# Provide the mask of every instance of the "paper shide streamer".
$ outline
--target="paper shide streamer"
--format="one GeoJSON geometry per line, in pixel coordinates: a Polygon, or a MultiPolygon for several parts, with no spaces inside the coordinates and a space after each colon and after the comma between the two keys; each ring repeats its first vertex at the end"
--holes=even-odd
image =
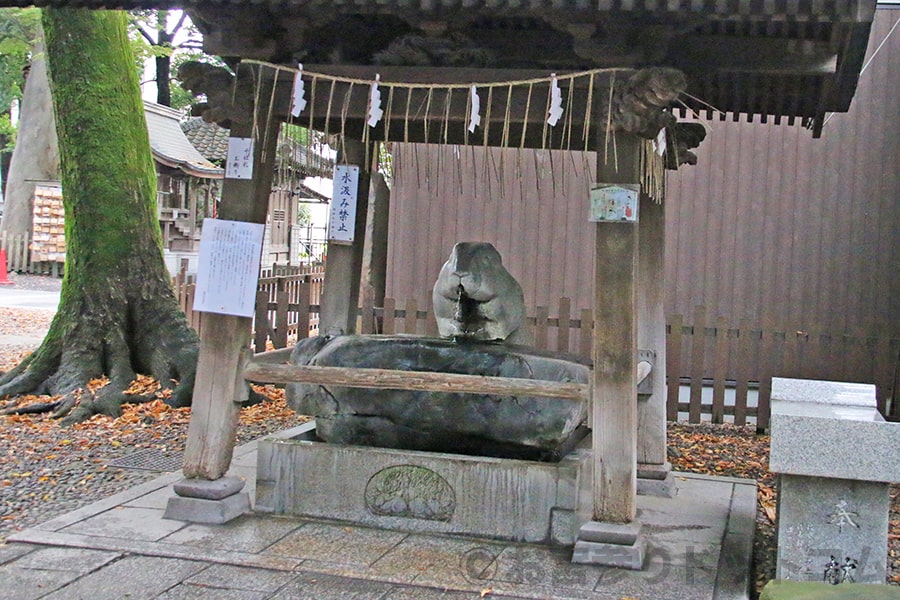
{"type": "MultiPolygon", "coordinates": [[[[363,129],[356,133],[366,145],[368,164],[370,146],[375,142],[426,140],[446,144],[452,139],[463,140],[466,145],[500,146],[513,148],[585,152],[595,147],[600,139],[600,160],[617,161],[615,134],[617,124],[612,120],[614,97],[613,92],[620,69],[602,69],[514,81],[442,84],[384,82],[378,74],[373,81],[304,71],[301,63],[296,68],[249,60],[263,69],[272,69],[277,87],[279,72],[294,71],[289,122],[312,130],[324,117],[325,135],[347,135],[352,106],[360,102],[359,91],[368,90],[363,129]],[[609,94],[595,95],[599,85],[610,88],[609,94]],[[594,125],[599,118],[599,138],[594,125]],[[576,96],[576,88],[583,91],[576,96]]],[[[647,140],[643,155],[645,188],[653,197],[662,198],[665,163],[665,131],[656,140],[647,140]]],[[[312,135],[281,139],[281,146],[305,143],[308,157],[312,135]]],[[[634,72],[626,69],[622,82],[634,72]]],[[[550,158],[550,171],[557,170],[550,158]]],[[[258,96],[261,82],[256,84],[258,96]]],[[[371,159],[377,161],[379,152],[371,159]]]]}

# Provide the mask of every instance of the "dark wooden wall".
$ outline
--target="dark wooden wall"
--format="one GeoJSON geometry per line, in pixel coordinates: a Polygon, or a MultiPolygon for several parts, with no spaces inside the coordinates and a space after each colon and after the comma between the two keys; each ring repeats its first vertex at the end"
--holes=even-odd
{"type": "MultiPolygon", "coordinates": [[[[699,151],[699,163],[669,176],[667,268],[668,311],[689,314],[696,304],[705,304],[710,314],[757,321],[769,310],[778,321],[796,323],[798,328],[821,327],[831,331],[900,333],[900,115],[900,27],[884,44],[863,74],[849,113],[833,115],[824,127],[823,138],[815,140],[802,128],[757,123],[711,122],[712,130],[699,151]]],[[[877,11],[868,56],[884,40],[900,16],[900,9],[877,11]]]]}
{"type": "MultiPolygon", "coordinates": [[[[775,322],[786,331],[817,331],[825,334],[900,338],[900,29],[886,37],[900,16],[900,9],[879,9],[870,39],[869,57],[884,42],[862,76],[850,113],[832,115],[820,140],[798,126],[712,120],[696,166],[684,168],[668,177],[666,272],[668,315],[682,314],[689,323],[697,305],[705,305],[708,323],[722,316],[731,324],[775,322]]],[[[587,191],[595,165],[594,155],[426,146],[397,146],[392,200],[387,295],[402,301],[412,297],[423,307],[430,301],[430,289],[442,262],[456,240],[484,240],[494,242],[512,274],[522,283],[528,305],[554,306],[562,295],[572,299],[573,311],[591,306],[592,229],[587,220],[587,191]]]]}

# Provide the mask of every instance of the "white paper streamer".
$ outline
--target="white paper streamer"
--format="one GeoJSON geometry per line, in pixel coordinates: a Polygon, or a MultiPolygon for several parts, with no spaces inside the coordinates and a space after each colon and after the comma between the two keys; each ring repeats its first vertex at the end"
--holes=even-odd
{"type": "Polygon", "coordinates": [[[381,93],[378,88],[378,83],[380,80],[380,75],[376,74],[375,80],[372,84],[371,88],[370,97],[368,116],[369,117],[367,122],[370,127],[375,127],[381,119],[383,115],[383,111],[381,108],[381,93]]]}
{"type": "Polygon", "coordinates": [[[666,129],[662,128],[659,133],[655,141],[656,151],[659,156],[664,156],[667,150],[667,146],[666,129]]]}
{"type": "Polygon", "coordinates": [[[480,112],[480,98],[478,94],[476,86],[471,86],[471,115],[468,130],[470,133],[474,133],[476,127],[480,126],[481,121],[480,112]]]}
{"type": "Polygon", "coordinates": [[[295,77],[293,91],[291,113],[293,117],[298,117],[305,108],[307,103],[305,99],[305,94],[304,83],[302,77],[303,64],[298,64],[299,70],[295,77]]]}
{"type": "Polygon", "coordinates": [[[550,126],[555,126],[563,113],[561,89],[559,87],[557,79],[555,74],[553,74],[551,80],[551,101],[547,121],[550,126]]]}

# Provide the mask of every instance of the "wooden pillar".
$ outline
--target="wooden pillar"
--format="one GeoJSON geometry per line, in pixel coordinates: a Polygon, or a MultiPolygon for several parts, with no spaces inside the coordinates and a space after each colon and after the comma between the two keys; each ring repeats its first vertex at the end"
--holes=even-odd
{"type": "Polygon", "coordinates": [[[637,456],[640,474],[643,478],[645,469],[660,469],[667,464],[666,443],[666,344],[664,301],[665,291],[664,268],[665,224],[665,206],[662,201],[658,202],[645,195],[641,195],[639,212],[640,242],[638,262],[637,314],[638,318],[637,330],[638,348],[656,352],[650,377],[652,392],[649,398],[642,398],[638,403],[637,456]]]}
{"type": "MultiPolygon", "coordinates": [[[[594,470],[593,487],[593,519],[600,522],[629,523],[635,518],[636,474],[636,367],[637,341],[635,280],[636,276],[638,231],[636,223],[601,222],[595,225],[595,276],[594,331],[592,352],[593,366],[591,386],[592,398],[594,470]]],[[[640,152],[642,141],[636,136],[621,133],[615,136],[615,151],[610,149],[608,162],[604,163],[604,152],[598,152],[597,183],[640,183],[640,152]]]]}
{"type": "MultiPolygon", "coordinates": [[[[185,451],[183,472],[186,478],[213,480],[221,478],[230,466],[233,452],[240,405],[236,400],[246,391],[240,364],[243,351],[249,348],[252,318],[206,313],[204,319],[188,434],[185,451]]],[[[255,120],[260,124],[259,138],[254,141],[253,178],[248,180],[224,179],[218,219],[265,223],[275,162],[275,154],[280,120],[267,118],[268,103],[262,103],[255,120]]],[[[234,137],[253,137],[254,114],[247,114],[243,120],[233,120],[230,135],[234,137]]],[[[238,77],[255,77],[253,70],[243,64],[238,70],[238,77]]],[[[269,98],[269,90],[261,90],[261,97],[269,98]]]]}
{"type": "Polygon", "coordinates": [[[341,244],[329,242],[328,246],[325,279],[322,293],[319,326],[320,333],[327,335],[334,335],[354,333],[356,328],[356,314],[359,301],[360,280],[368,205],[368,197],[370,174],[366,158],[371,158],[372,145],[368,154],[366,150],[366,145],[359,140],[343,139],[337,163],[360,166],[354,240],[353,244],[341,244]]]}
{"type": "MultiPolygon", "coordinates": [[[[371,179],[367,222],[365,235],[364,254],[362,264],[362,280],[360,293],[363,299],[363,306],[383,306],[385,295],[386,281],[390,191],[381,173],[373,173],[371,179]]],[[[381,331],[380,326],[376,331],[381,331]]]]}

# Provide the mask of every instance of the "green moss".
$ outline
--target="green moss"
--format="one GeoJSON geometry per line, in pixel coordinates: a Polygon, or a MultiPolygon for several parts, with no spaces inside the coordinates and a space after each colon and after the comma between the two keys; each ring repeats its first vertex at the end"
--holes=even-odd
{"type": "Polygon", "coordinates": [[[120,11],[95,11],[83,9],[44,9],[43,19],[60,150],[61,174],[67,218],[66,235],[70,263],[67,267],[67,276],[83,270],[104,274],[126,259],[136,246],[155,245],[155,251],[162,251],[156,216],[156,180],[137,76],[126,32],[126,14],[120,11]]]}
{"type": "Polygon", "coordinates": [[[847,583],[836,585],[831,585],[824,583],[784,581],[770,581],[763,590],[759,600],[900,600],[900,587],[896,586],[861,584],[855,583],[847,583]]]}

